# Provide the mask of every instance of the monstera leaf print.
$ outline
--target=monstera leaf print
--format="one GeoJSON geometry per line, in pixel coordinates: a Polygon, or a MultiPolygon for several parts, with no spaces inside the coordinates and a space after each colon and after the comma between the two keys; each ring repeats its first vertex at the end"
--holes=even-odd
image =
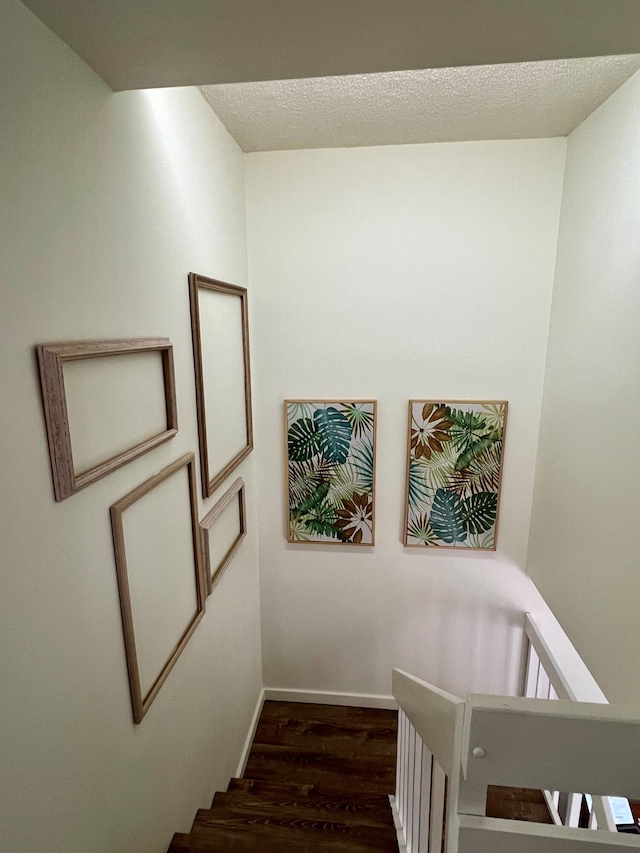
{"type": "Polygon", "coordinates": [[[287,401],[286,408],[288,496],[289,502],[289,520],[288,541],[293,542],[325,542],[359,544],[373,544],[375,405],[374,401],[337,402],[287,401]]]}
{"type": "Polygon", "coordinates": [[[429,520],[434,534],[446,544],[454,544],[458,542],[463,542],[467,534],[461,515],[462,504],[460,500],[456,494],[439,488],[435,495],[429,520]]]}
{"type": "Polygon", "coordinates": [[[507,402],[463,403],[412,401],[410,405],[409,446],[405,544],[432,547],[453,547],[484,549],[494,549],[507,406],[507,402]]]}
{"type": "Polygon", "coordinates": [[[470,533],[479,534],[487,531],[494,526],[496,518],[497,506],[498,497],[496,493],[485,492],[476,494],[461,502],[460,511],[460,516],[466,530],[470,533]]]}
{"type": "Polygon", "coordinates": [[[308,418],[301,418],[293,423],[289,428],[288,433],[288,455],[290,461],[299,462],[306,461],[312,457],[317,453],[319,448],[320,436],[316,422],[308,418]]]}
{"type": "Polygon", "coordinates": [[[349,421],[345,415],[334,407],[323,409],[315,409],[314,418],[318,433],[318,442],[321,452],[327,460],[340,464],[345,463],[349,454],[352,433],[349,421]]]}

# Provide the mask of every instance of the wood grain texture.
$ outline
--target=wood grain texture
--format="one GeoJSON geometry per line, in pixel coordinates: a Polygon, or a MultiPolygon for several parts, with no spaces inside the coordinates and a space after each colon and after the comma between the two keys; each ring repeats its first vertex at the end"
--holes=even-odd
{"type": "Polygon", "coordinates": [[[550,824],[554,824],[543,794],[539,789],[512,788],[501,786],[489,786],[487,792],[486,817],[550,824]]]}
{"type": "Polygon", "coordinates": [[[285,537],[289,544],[302,545],[339,545],[351,547],[373,547],[375,543],[375,528],[376,508],[375,504],[376,488],[377,406],[377,400],[369,399],[338,400],[334,399],[296,400],[286,399],[284,403],[284,459],[285,507],[285,537]],[[292,539],[290,533],[290,524],[289,507],[290,507],[288,458],[288,407],[290,403],[328,404],[333,403],[350,403],[359,404],[368,403],[373,405],[373,465],[372,496],[372,535],[371,542],[359,543],[336,540],[315,540],[301,541],[292,539]]]}
{"type": "Polygon", "coordinates": [[[251,382],[247,289],[193,273],[188,274],[195,379],[196,401],[199,441],[202,490],[204,499],[210,497],[216,489],[228,476],[251,452],[254,448],[251,382]],[[210,468],[207,438],[207,416],[206,412],[202,347],[202,333],[199,304],[199,289],[205,289],[237,296],[241,301],[242,329],[244,372],[245,421],[247,440],[246,446],[231,459],[218,471],[212,472],[210,468]]]}
{"type": "Polygon", "coordinates": [[[225,571],[246,535],[246,512],[245,485],[242,478],[238,478],[200,522],[200,536],[204,571],[207,582],[208,595],[210,595],[225,571]],[[211,566],[209,542],[210,530],[225,509],[236,497],[238,501],[239,523],[240,530],[238,535],[218,565],[214,567],[211,566]]]}
{"type": "Polygon", "coordinates": [[[119,596],[134,722],[140,723],[205,613],[206,581],[203,572],[199,536],[195,467],[195,457],[192,452],[183,456],[141,484],[111,506],[110,510],[119,596]],[[136,650],[134,616],[132,610],[127,567],[126,546],[124,533],[123,516],[127,509],[185,466],[188,474],[190,511],[192,523],[192,535],[197,606],[195,613],[146,695],[142,695],[139,669],[136,650]]]}
{"type": "Polygon", "coordinates": [[[402,542],[405,547],[412,548],[434,548],[438,550],[475,551],[481,550],[496,551],[497,547],[503,472],[504,468],[504,449],[506,440],[508,413],[508,402],[504,400],[448,400],[444,399],[430,400],[423,400],[411,399],[408,403],[408,422],[405,488],[405,501],[402,542]],[[429,403],[432,402],[463,405],[498,404],[505,406],[505,414],[502,438],[502,449],[501,447],[497,503],[493,545],[492,549],[481,549],[467,547],[463,548],[452,545],[442,545],[432,546],[408,542],[409,494],[409,484],[411,453],[411,436],[412,406],[416,403],[429,403]]]}
{"type": "MultiPolygon", "coordinates": [[[[191,832],[175,834],[169,853],[311,853],[398,853],[397,838],[388,796],[395,786],[398,712],[358,707],[266,700],[263,706],[244,778],[231,780],[226,793],[216,793],[211,808],[198,810],[191,832]]],[[[413,850],[426,850],[422,843],[432,834],[432,852],[441,853],[442,827],[450,822],[441,805],[432,810],[428,798],[422,802],[433,817],[420,834],[421,841],[413,850]]],[[[543,796],[538,792],[514,792],[496,789],[492,802],[509,802],[512,811],[522,814],[528,801],[543,796]]],[[[446,778],[440,769],[440,801],[446,799],[446,778]]],[[[429,761],[428,776],[433,771],[429,761]]]]}
{"type": "Polygon", "coordinates": [[[129,339],[42,344],[36,346],[45,421],[53,481],[55,501],[62,501],[71,495],[175,436],[178,430],[177,408],[172,346],[168,338],[129,339]],[[158,351],[162,358],[166,419],[166,430],[121,452],[84,472],[76,474],[73,459],[72,439],[69,428],[69,417],[65,392],[63,369],[64,362],[138,353],[158,351]]]}
{"type": "Polygon", "coordinates": [[[211,808],[198,811],[191,833],[175,835],[170,853],[192,853],[196,851],[284,853],[397,853],[397,839],[388,797],[395,784],[397,713],[391,711],[342,706],[266,701],[258,725],[244,779],[232,779],[226,793],[215,794],[211,808]]]}

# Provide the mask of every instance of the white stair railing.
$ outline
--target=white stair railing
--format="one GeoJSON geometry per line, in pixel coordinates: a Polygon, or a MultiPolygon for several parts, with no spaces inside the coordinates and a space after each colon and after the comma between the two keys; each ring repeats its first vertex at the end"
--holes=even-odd
{"type": "Polygon", "coordinates": [[[450,828],[455,816],[461,754],[464,710],[464,701],[402,671],[393,670],[393,694],[399,705],[398,753],[396,791],[394,807],[400,827],[402,845],[407,853],[439,853],[449,849],[448,840],[456,831],[450,828]]]}
{"type": "MultiPolygon", "coordinates": [[[[532,615],[528,613],[525,616],[525,633],[528,643],[524,696],[530,698],[578,701],[578,695],[571,682],[571,678],[565,675],[552,649],[532,615]]],[[[555,823],[578,828],[583,800],[583,793],[553,792],[544,790],[544,795],[555,823]]],[[[585,799],[590,812],[589,828],[598,828],[618,832],[609,796],[590,796],[585,799]]],[[[580,690],[582,700],[598,702],[607,702],[594,679],[590,685],[588,672],[583,669],[580,690]]]]}
{"type": "Polygon", "coordinates": [[[500,820],[485,817],[488,786],[492,785],[565,791],[590,790],[598,797],[613,795],[640,798],[640,778],[636,769],[640,761],[640,708],[594,703],[516,697],[469,695],[466,702],[406,673],[393,670],[393,694],[400,708],[397,787],[393,804],[403,852],[410,853],[603,853],[621,853],[631,848],[640,851],[640,837],[610,832],[592,820],[591,829],[500,820]]]}

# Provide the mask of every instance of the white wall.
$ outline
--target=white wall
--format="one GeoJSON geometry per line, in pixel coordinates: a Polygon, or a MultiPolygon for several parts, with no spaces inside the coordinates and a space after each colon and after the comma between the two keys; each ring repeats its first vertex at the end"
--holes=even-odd
{"type": "MultiPolygon", "coordinates": [[[[14,0],[0,0],[0,334],[2,465],[0,469],[0,756],[0,847],[8,853],[162,853],[175,830],[188,830],[196,808],[205,805],[235,770],[261,685],[261,666],[254,461],[250,456],[240,470],[248,484],[248,536],[208,604],[207,613],[140,726],[132,724],[108,507],[137,484],[197,444],[187,273],[192,270],[241,284],[247,282],[243,155],[195,89],[113,94],[76,56],[14,0]],[[168,335],[174,343],[180,432],[176,438],[60,504],[54,502],[33,347],[41,341],[168,335]]],[[[201,515],[213,504],[200,505],[201,515]]]]}
{"type": "Polygon", "coordinates": [[[543,415],[528,570],[611,702],[640,702],[640,524],[640,139],[640,74],[634,76],[569,136],[544,396],[543,415]]]}
{"type": "Polygon", "coordinates": [[[255,308],[260,318],[254,337],[260,516],[260,550],[265,684],[270,687],[389,694],[392,666],[398,666],[451,690],[509,691],[515,689],[523,609],[542,605],[530,581],[524,576],[565,150],[562,139],[249,154],[246,160],[250,278],[255,308]],[[406,444],[406,412],[408,398],[508,399],[510,406],[498,551],[494,554],[406,550],[401,543],[406,444]],[[376,549],[287,544],[284,539],[282,402],[285,398],[379,399],[376,549]]]}

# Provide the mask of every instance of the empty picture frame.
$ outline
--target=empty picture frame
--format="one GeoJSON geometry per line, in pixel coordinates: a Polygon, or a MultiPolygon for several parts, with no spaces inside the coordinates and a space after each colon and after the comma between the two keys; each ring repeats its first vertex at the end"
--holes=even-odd
{"type": "Polygon", "coordinates": [[[496,550],[508,402],[504,401],[457,401],[411,400],[409,404],[406,489],[403,542],[405,546],[483,550],[496,550]]]}
{"type": "Polygon", "coordinates": [[[200,530],[203,565],[209,595],[221,577],[246,535],[246,518],[245,485],[242,478],[238,478],[200,522],[200,530]]]}
{"type": "Polygon", "coordinates": [[[140,723],[203,616],[205,611],[206,583],[202,570],[197,511],[195,456],[189,452],[124,496],[110,508],[114,548],[123,630],[134,722],[140,723]]]}
{"type": "Polygon", "coordinates": [[[189,285],[200,454],[202,489],[204,498],[210,497],[222,482],[253,449],[248,313],[246,289],[202,276],[194,273],[189,273],[189,285]]]}
{"type": "Polygon", "coordinates": [[[284,405],[285,447],[287,493],[286,498],[286,536],[289,543],[314,543],[370,546],[375,544],[375,478],[376,400],[344,400],[338,401],[286,400],[284,405]]]}
{"type": "Polygon", "coordinates": [[[157,338],[41,344],[36,347],[55,499],[61,501],[174,436],[178,431],[176,396],[172,346],[168,338],[157,338]]]}

